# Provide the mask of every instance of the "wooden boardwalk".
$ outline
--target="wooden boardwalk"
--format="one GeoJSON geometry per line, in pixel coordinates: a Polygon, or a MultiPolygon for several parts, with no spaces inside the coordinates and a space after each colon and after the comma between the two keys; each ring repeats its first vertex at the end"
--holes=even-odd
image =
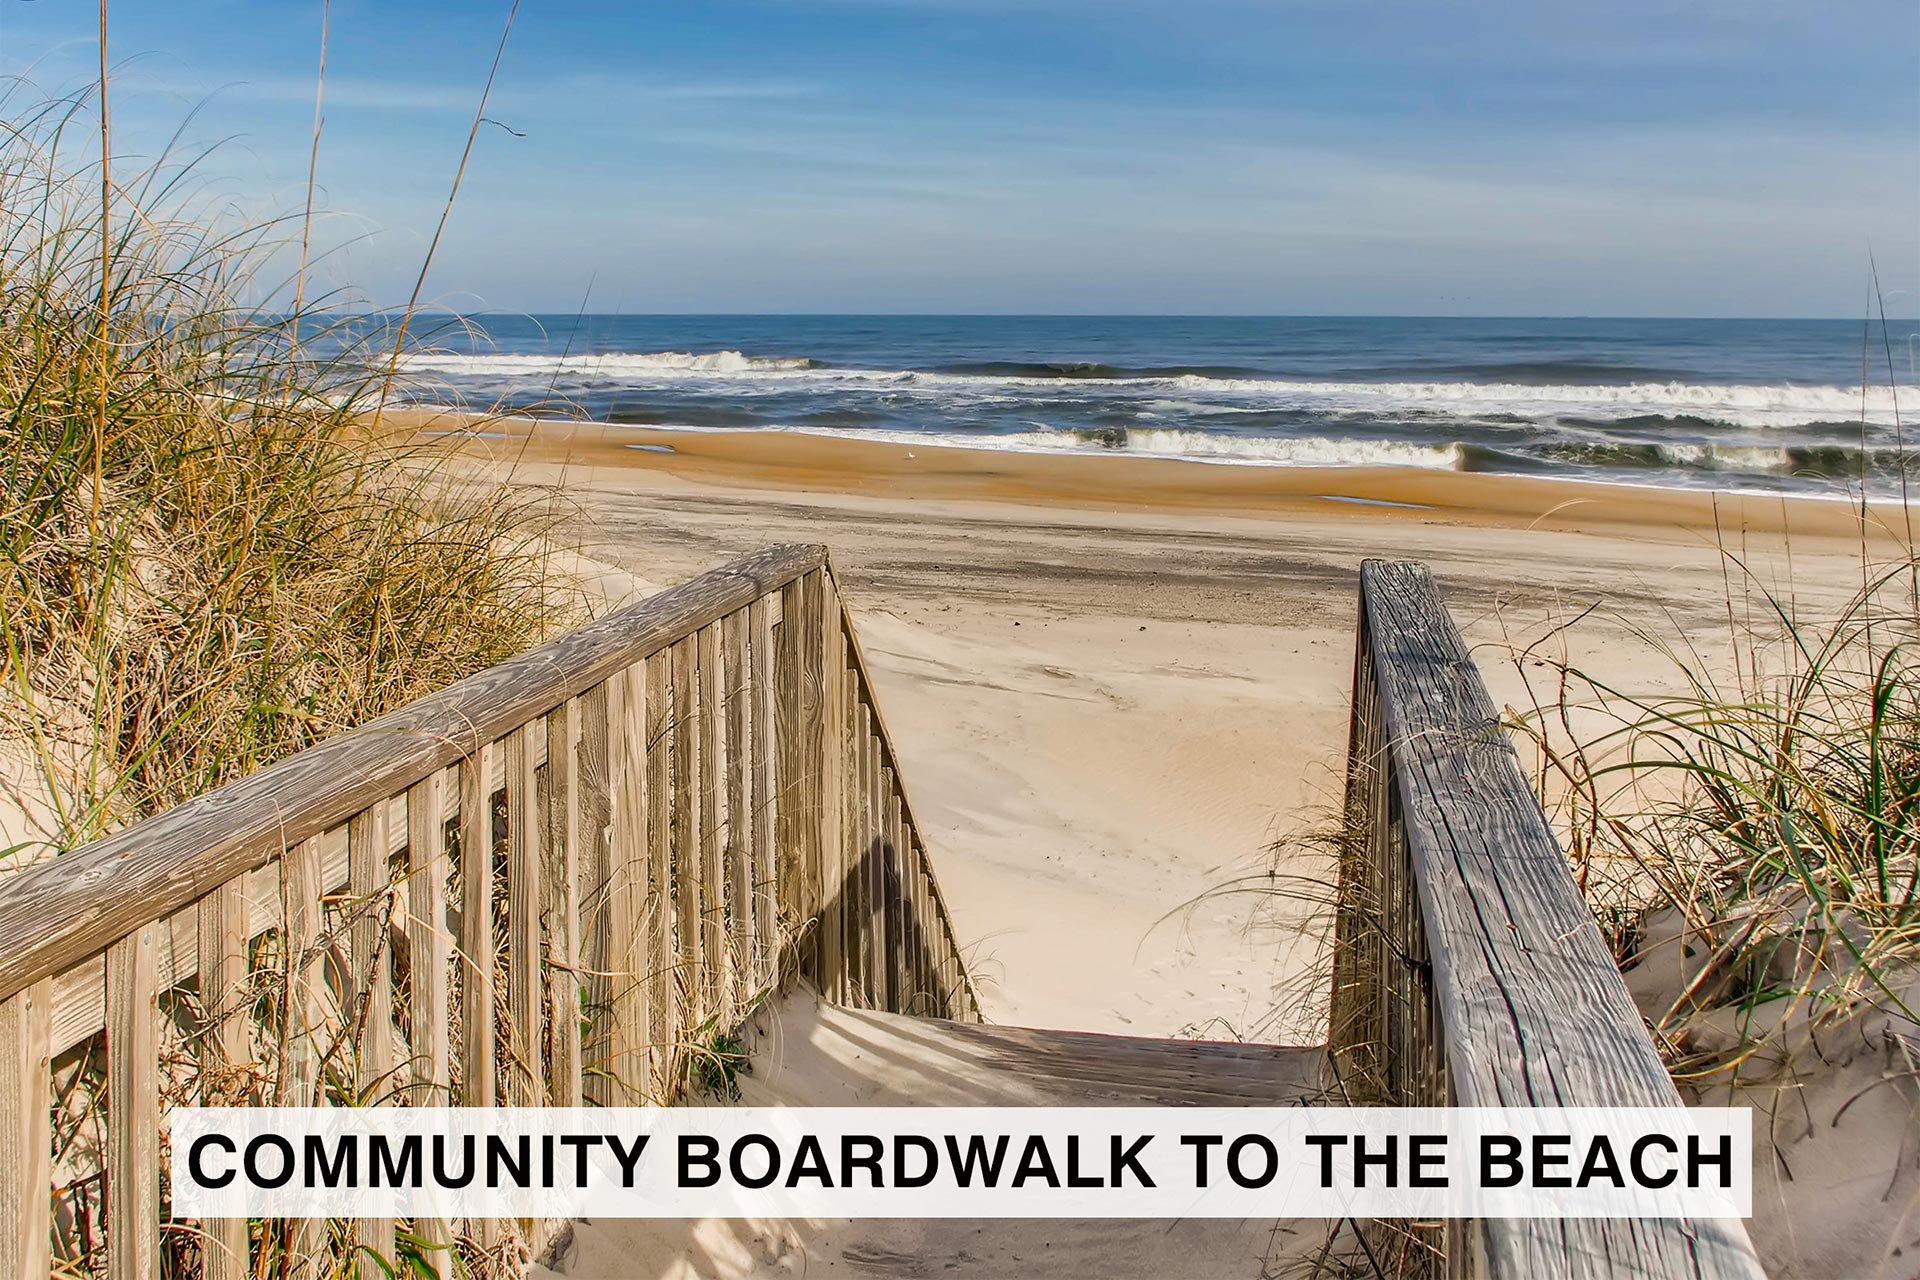
{"type": "MultiPolygon", "coordinates": [[[[824,547],[774,547],[623,610],[261,771],[0,884],[0,1113],[15,1119],[0,1135],[0,1280],[66,1271],[122,1280],[180,1277],[383,1275],[398,1241],[427,1242],[419,1267],[450,1276],[453,1243],[479,1251],[517,1235],[536,1251],[566,1223],[163,1220],[158,1140],[169,1106],[197,1100],[267,1105],[666,1105],[684,1096],[691,1058],[734,1028],[756,1049],[746,1100],[777,1102],[800,1048],[835,1067],[807,1105],[1519,1105],[1679,1107],[1680,1101],[1517,764],[1472,661],[1423,567],[1370,561],[1362,571],[1329,1044],[1283,1048],[982,1026],[972,975],[824,547]],[[804,1035],[787,1006],[805,992],[804,1035]]],[[[1365,1225],[1394,1248],[1395,1275],[1747,1279],[1761,1272],[1739,1221],[1542,1219],[1365,1225]]],[[[1111,1274],[1137,1224],[1073,1232],[1075,1275],[1111,1274]]],[[[1187,1228],[1197,1253],[1265,1265],[1273,1254],[1212,1226],[1187,1228]]],[[[974,1274],[1021,1275],[1016,1258],[942,1236],[919,1245],[1002,1267],[974,1274]]],[[[885,1274],[905,1236],[841,1250],[852,1271],[885,1274]]]]}

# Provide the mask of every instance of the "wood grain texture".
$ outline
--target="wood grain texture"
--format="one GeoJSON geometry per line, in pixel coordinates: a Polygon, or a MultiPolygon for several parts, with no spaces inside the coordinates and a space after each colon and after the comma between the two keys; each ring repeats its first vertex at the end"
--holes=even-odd
{"type": "Polygon", "coordinates": [[[597,1106],[614,1106],[610,1067],[613,1051],[611,1015],[613,958],[610,927],[612,766],[611,761],[610,696],[606,682],[588,690],[575,701],[579,719],[578,800],[580,809],[582,945],[585,970],[585,1008],[589,1021],[581,1037],[582,1098],[597,1106]]]}
{"type": "Polygon", "coordinates": [[[50,1060],[52,981],[44,979],[0,1003],[0,1115],[8,1119],[0,1128],[0,1280],[45,1280],[51,1265],[51,1092],[50,1060]]]}
{"type": "Polygon", "coordinates": [[[651,1080],[654,1098],[668,1096],[680,1023],[677,978],[672,790],[673,786],[673,714],[671,654],[657,653],[645,660],[643,677],[647,710],[643,727],[648,805],[647,854],[648,861],[647,948],[651,1019],[651,1080]]]}
{"type": "Polygon", "coordinates": [[[701,813],[697,822],[700,892],[698,989],[701,1008],[700,1021],[718,1015],[723,1024],[731,1019],[727,1006],[729,957],[725,917],[726,870],[725,866],[727,745],[725,718],[720,704],[721,684],[720,628],[715,624],[702,628],[695,636],[697,691],[695,714],[697,746],[697,785],[701,813]]]}
{"type": "Polygon", "coordinates": [[[459,858],[461,897],[459,947],[462,1041],[461,1106],[483,1107],[497,1104],[494,923],[495,863],[490,761],[497,748],[491,742],[478,745],[473,755],[461,763],[459,775],[461,803],[459,858]]]}
{"type": "Polygon", "coordinates": [[[545,1106],[546,1092],[543,1027],[541,912],[545,901],[544,874],[545,860],[540,840],[545,812],[539,800],[534,759],[534,741],[545,737],[544,725],[534,720],[513,730],[506,742],[507,851],[506,868],[508,904],[506,950],[507,1005],[510,1040],[506,1056],[509,1086],[508,1105],[545,1106]]]}
{"type": "Polygon", "coordinates": [[[624,1105],[639,1105],[648,1099],[651,1075],[648,1041],[649,958],[645,948],[647,804],[645,734],[647,694],[642,670],[630,668],[608,679],[608,707],[612,721],[613,807],[609,925],[613,967],[611,1021],[613,1094],[624,1105]]]}
{"type": "MultiPolygon", "coordinates": [[[[446,846],[445,774],[438,770],[408,790],[406,816],[408,879],[409,1014],[413,1088],[409,1100],[418,1107],[451,1105],[450,970],[453,940],[449,929],[447,884],[451,869],[446,846]]],[[[435,1219],[415,1219],[412,1231],[430,1246],[448,1246],[453,1238],[450,1223],[435,1219]]],[[[450,1254],[443,1248],[428,1248],[420,1254],[433,1275],[444,1277],[452,1274],[450,1254]]]]}
{"type": "MultiPolygon", "coordinates": [[[[247,1000],[249,913],[243,876],[208,894],[198,905],[198,961],[200,1023],[196,1048],[201,1100],[205,1105],[234,1105],[259,1100],[248,1094],[235,1097],[234,1088],[248,1073],[251,1054],[247,1000]]],[[[203,1280],[240,1280],[250,1274],[248,1221],[242,1218],[204,1220],[203,1280]]]]}
{"type": "Polygon", "coordinates": [[[107,1037],[107,1101],[106,1140],[108,1280],[149,1280],[159,1273],[159,1179],[158,1158],[159,1092],[156,925],[146,925],[109,946],[106,967],[107,1037]]]}
{"type": "MultiPolygon", "coordinates": [[[[1681,1102],[1527,783],[1486,690],[1423,565],[1370,561],[1361,569],[1362,633],[1373,670],[1391,780],[1431,964],[1431,990],[1454,1105],[1680,1107],[1681,1102]]],[[[1739,1221],[1505,1219],[1481,1221],[1476,1242],[1488,1273],[1498,1277],[1637,1275],[1753,1278],[1762,1273],[1739,1221]]],[[[1417,1052],[1419,1026],[1402,1021],[1389,1032],[1389,1052],[1417,1052]]],[[[1381,909],[1403,929],[1415,902],[1389,894],[1381,909]]],[[[1396,980],[1387,997],[1404,1003],[1408,993],[1396,980]]]]}
{"type": "Polygon", "coordinates": [[[547,1014],[551,1051],[550,1103],[558,1107],[574,1107],[582,1104],[581,1041],[582,984],[580,979],[579,908],[580,835],[584,826],[579,783],[580,699],[570,699],[547,716],[546,824],[544,880],[547,958],[547,1014]]]}
{"type": "MultiPolygon", "coordinates": [[[[389,928],[387,806],[382,802],[355,816],[348,823],[349,885],[352,919],[349,935],[349,1007],[358,1027],[353,1064],[355,1097],[362,1106],[382,1101],[396,1087],[389,952],[389,928]]],[[[360,1280],[383,1280],[394,1256],[394,1224],[390,1218],[369,1218],[355,1221],[355,1242],[366,1251],[355,1255],[355,1271],[360,1280]]]]}
{"type": "Polygon", "coordinates": [[[280,850],[339,825],[373,803],[396,797],[435,769],[452,763],[647,655],[825,563],[825,550],[817,545],[771,548],[623,609],[389,714],[9,880],[0,901],[0,999],[91,957],[132,928],[189,907],[207,892],[279,855],[280,850]]]}
{"type": "Polygon", "coordinates": [[[751,665],[745,609],[728,615],[720,625],[722,704],[726,740],[725,765],[726,817],[724,830],[725,914],[729,982],[726,1021],[736,1021],[753,996],[756,984],[753,937],[752,833],[755,820],[752,795],[751,665]]]}
{"type": "Polygon", "coordinates": [[[819,598],[813,612],[819,626],[822,702],[817,721],[823,727],[818,758],[821,827],[821,864],[815,882],[819,896],[822,991],[831,999],[845,1003],[850,996],[849,963],[846,948],[847,920],[850,914],[846,888],[851,863],[848,857],[851,777],[851,713],[845,674],[844,632],[840,624],[841,607],[831,574],[818,574],[819,598]]]}
{"type": "Polygon", "coordinates": [[[670,663],[672,709],[671,722],[672,855],[674,867],[674,896],[676,1039],[669,1075],[677,1078],[685,1046],[680,1042],[691,1035],[702,1015],[700,962],[703,911],[699,833],[702,815],[698,758],[696,645],[690,636],[672,647],[670,663]]]}
{"type": "Polygon", "coordinates": [[[750,784],[752,822],[749,852],[751,896],[753,987],[768,992],[778,986],[779,892],[775,843],[781,820],[780,807],[775,788],[778,741],[774,675],[775,653],[773,597],[760,597],[749,606],[748,617],[751,745],[750,784]]]}

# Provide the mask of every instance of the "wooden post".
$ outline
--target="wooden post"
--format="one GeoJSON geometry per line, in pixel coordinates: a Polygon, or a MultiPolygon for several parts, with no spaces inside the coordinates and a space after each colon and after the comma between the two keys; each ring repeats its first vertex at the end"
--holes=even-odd
{"type": "Polygon", "coordinates": [[[665,1102],[671,1090],[680,1020],[677,968],[676,891],[674,880],[674,717],[672,659],[669,652],[659,652],[646,659],[643,675],[647,712],[642,728],[648,798],[647,857],[648,898],[646,954],[649,968],[652,1099],[665,1102]]]}
{"type": "Polygon", "coordinates": [[[823,702],[818,720],[823,730],[818,758],[820,771],[821,861],[819,881],[821,894],[822,990],[830,1000],[852,1003],[851,973],[846,946],[847,923],[852,913],[847,899],[848,873],[852,864],[848,856],[851,794],[853,784],[850,723],[840,602],[831,572],[819,574],[818,624],[820,629],[823,702]]]}
{"type": "Polygon", "coordinates": [[[162,926],[149,924],[108,946],[106,961],[107,1083],[107,1132],[106,1137],[108,1280],[149,1280],[159,1274],[159,1185],[158,1152],[159,1100],[156,930],[162,926]]]}
{"type": "MultiPolygon", "coordinates": [[[[223,1097],[221,1087],[236,1063],[246,1062],[248,1022],[243,1010],[247,972],[247,906],[242,878],[235,878],[204,896],[197,907],[198,977],[202,1018],[197,1055],[200,1072],[200,1094],[203,1105],[237,1105],[248,1099],[223,1097]]],[[[203,1269],[206,1280],[239,1280],[250,1272],[247,1220],[241,1218],[204,1220],[203,1269]]],[[[0,1276],[13,1274],[0,1266],[0,1276]]]]}
{"type": "Polygon", "coordinates": [[[544,814],[538,802],[534,758],[535,734],[545,734],[538,722],[528,722],[509,734],[506,754],[508,939],[506,968],[509,1022],[512,1042],[508,1062],[510,1089],[506,1099],[509,1105],[540,1106],[546,1101],[543,1035],[541,912],[544,898],[543,855],[539,844],[544,814]]]}
{"type": "Polygon", "coordinates": [[[52,978],[38,982],[0,1003],[0,1115],[8,1119],[0,1128],[0,1280],[41,1280],[51,1269],[51,1089],[50,1062],[52,978]]]}
{"type": "Polygon", "coordinates": [[[908,863],[901,801],[891,785],[893,771],[888,769],[889,785],[886,798],[887,810],[887,868],[889,880],[888,922],[890,934],[892,1005],[895,1012],[909,1012],[914,987],[911,957],[908,863]]]}
{"type": "Polygon", "coordinates": [[[613,1013],[615,1095],[623,1105],[636,1105],[648,1098],[651,1074],[648,1040],[649,957],[645,946],[647,809],[645,727],[647,720],[647,693],[642,671],[631,666],[609,680],[610,710],[618,709],[611,749],[615,765],[611,856],[613,909],[608,917],[615,971],[613,1013]]]}
{"type": "Polygon", "coordinates": [[[753,831],[759,819],[753,808],[753,771],[751,660],[747,630],[747,616],[744,610],[729,614],[720,625],[724,716],[726,817],[724,840],[727,972],[731,979],[728,998],[729,1024],[740,1016],[756,994],[757,976],[754,954],[752,855],[753,831]]]}
{"type": "Polygon", "coordinates": [[[574,698],[554,709],[547,717],[547,831],[544,879],[548,948],[548,1013],[552,1050],[550,1100],[555,1107],[576,1107],[582,1104],[581,996],[578,893],[581,833],[588,824],[582,810],[579,764],[581,699],[574,698]]]}
{"type": "Polygon", "coordinates": [[[865,917],[861,925],[867,941],[864,950],[866,962],[865,978],[872,1009],[890,1009],[887,974],[889,963],[886,953],[887,932],[885,922],[883,790],[888,785],[882,775],[878,738],[875,733],[868,691],[862,684],[860,731],[863,776],[862,841],[865,917]]]}
{"type": "Polygon", "coordinates": [[[701,812],[699,825],[700,931],[700,977],[701,1021],[717,1016],[722,1025],[728,1020],[727,939],[724,915],[726,884],[724,837],[727,822],[725,785],[726,767],[725,723],[720,704],[720,679],[719,626],[715,624],[704,627],[696,634],[698,773],[701,812]]]}
{"type": "Polygon", "coordinates": [[[842,665],[843,704],[840,717],[845,723],[845,793],[841,802],[846,815],[842,842],[845,847],[843,887],[844,910],[842,923],[845,939],[848,1003],[856,1007],[871,1008],[871,990],[867,980],[870,937],[866,930],[866,799],[867,795],[865,739],[855,671],[842,665]]]}
{"type": "Polygon", "coordinates": [[[749,723],[751,727],[751,803],[752,822],[750,860],[753,980],[760,989],[771,991],[778,987],[779,905],[775,839],[782,822],[781,807],[775,791],[778,716],[775,703],[775,648],[770,598],[762,595],[749,606],[748,625],[751,658],[749,723]]]}
{"type": "Polygon", "coordinates": [[[676,1040],[669,1078],[677,1078],[684,1046],[677,1042],[692,1034],[706,1011],[701,1000],[701,944],[702,903],[699,832],[703,815],[698,769],[699,739],[696,723],[696,644],[690,636],[676,643],[671,650],[672,716],[672,842],[675,877],[674,921],[676,938],[675,987],[677,995],[676,1040]]]}
{"type": "Polygon", "coordinates": [[[582,897],[586,999],[585,1006],[591,1020],[581,1048],[582,1099],[599,1106],[616,1105],[610,1067],[613,1059],[612,1000],[614,962],[610,927],[612,862],[611,858],[612,746],[609,729],[612,680],[595,685],[575,701],[579,740],[577,798],[580,815],[579,839],[586,886],[582,897]]]}
{"type": "MultiPolygon", "coordinates": [[[[449,1106],[451,1070],[449,972],[452,951],[447,916],[447,883],[449,868],[446,847],[444,773],[438,770],[409,789],[407,801],[409,881],[408,885],[410,974],[410,1046],[413,1056],[414,1104],[418,1106],[449,1106]]],[[[420,1255],[435,1276],[451,1276],[451,1225],[439,1219],[415,1219],[413,1233],[430,1246],[420,1255]]]]}
{"type": "MultiPolygon", "coordinates": [[[[388,949],[389,877],[387,858],[387,805],[382,801],[348,821],[349,892],[353,914],[349,937],[349,1014],[359,1020],[356,1052],[352,1061],[357,1099],[363,1106],[379,1101],[378,1091],[393,1089],[392,998],[388,949]]],[[[356,1220],[356,1243],[367,1251],[355,1254],[355,1272],[363,1280],[378,1280],[394,1262],[394,1225],[390,1218],[356,1220]]]]}
{"type": "Polygon", "coordinates": [[[493,909],[494,889],[494,848],[490,778],[494,744],[483,743],[460,766],[460,829],[462,1009],[462,1073],[461,1106],[488,1107],[496,1104],[495,1015],[493,997],[495,954],[493,909]]]}

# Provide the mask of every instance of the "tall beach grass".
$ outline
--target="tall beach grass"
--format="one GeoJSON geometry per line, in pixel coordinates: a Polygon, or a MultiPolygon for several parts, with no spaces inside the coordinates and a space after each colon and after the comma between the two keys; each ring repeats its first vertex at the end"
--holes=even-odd
{"type": "Polygon", "coordinates": [[[245,772],[523,649],[555,621],[536,501],[497,489],[450,486],[425,454],[365,421],[393,370],[392,326],[347,323],[307,301],[292,309],[302,273],[271,277],[297,224],[239,223],[193,204],[194,166],[167,158],[111,176],[73,152],[84,103],[70,98],[21,108],[20,94],[0,104],[0,621],[0,804],[18,813],[0,846],[10,866],[47,857],[245,772]]]}

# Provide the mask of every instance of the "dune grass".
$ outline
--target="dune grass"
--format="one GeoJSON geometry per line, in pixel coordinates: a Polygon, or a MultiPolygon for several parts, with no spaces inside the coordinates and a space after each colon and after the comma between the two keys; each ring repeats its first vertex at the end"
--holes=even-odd
{"type": "MultiPolygon", "coordinates": [[[[530,489],[475,482],[380,416],[405,351],[432,342],[432,326],[341,318],[342,298],[303,299],[306,222],[246,222],[196,198],[195,164],[165,157],[138,168],[90,150],[90,95],[34,101],[19,87],[0,97],[0,683],[0,874],[46,860],[524,650],[572,616],[578,598],[548,566],[549,503],[530,489]]],[[[55,1062],[56,1272],[86,1276],[99,1272],[100,1056],[84,1043],[55,1062]]],[[[380,1270],[408,1275],[451,1246],[461,1275],[513,1274],[524,1260],[518,1237],[433,1246],[401,1233],[396,1257],[371,1260],[380,1270]]],[[[349,1274],[356,1264],[350,1243],[295,1259],[267,1222],[256,1230],[262,1274],[349,1274]]],[[[259,1005],[267,1027],[296,965],[270,934],[261,938],[243,999],[259,1005]]],[[[221,1087],[236,1098],[268,1098],[287,1046],[266,1044],[221,1087]]],[[[167,1032],[162,1102],[191,1101],[204,1090],[191,1048],[167,1032]]],[[[199,1275],[203,1261],[190,1223],[166,1228],[165,1273],[199,1275]]],[[[329,904],[327,928],[337,937],[368,904],[329,904]]],[[[336,1103],[356,1105],[350,1087],[329,1079],[336,1103]]]]}
{"type": "Polygon", "coordinates": [[[1672,996],[1651,1020],[1678,1080],[1735,1079],[1763,1062],[1777,1065],[1793,1037],[1874,1008],[1913,1020],[1911,975],[1920,951],[1920,563],[1913,555],[1863,559],[1858,587],[1824,609],[1763,578],[1728,549],[1724,651],[1708,655],[1682,632],[1638,631],[1648,661],[1631,686],[1535,648],[1520,655],[1530,688],[1549,685],[1511,725],[1533,739],[1562,796],[1560,817],[1577,877],[1625,968],[1660,962],[1672,996]],[[1732,1036],[1693,1037],[1688,1026],[1717,1010],[1731,1023],[1732,1036]]]}
{"type": "Polygon", "coordinates": [[[298,283],[268,279],[289,227],[230,223],[191,205],[192,167],[165,160],[112,179],[104,212],[98,164],[74,163],[67,142],[83,104],[69,99],[0,114],[0,478],[0,788],[0,801],[29,816],[0,843],[14,866],[54,854],[257,767],[523,649],[555,621],[536,502],[501,491],[450,487],[420,451],[369,430],[362,411],[391,374],[390,329],[282,309],[298,283]]]}

